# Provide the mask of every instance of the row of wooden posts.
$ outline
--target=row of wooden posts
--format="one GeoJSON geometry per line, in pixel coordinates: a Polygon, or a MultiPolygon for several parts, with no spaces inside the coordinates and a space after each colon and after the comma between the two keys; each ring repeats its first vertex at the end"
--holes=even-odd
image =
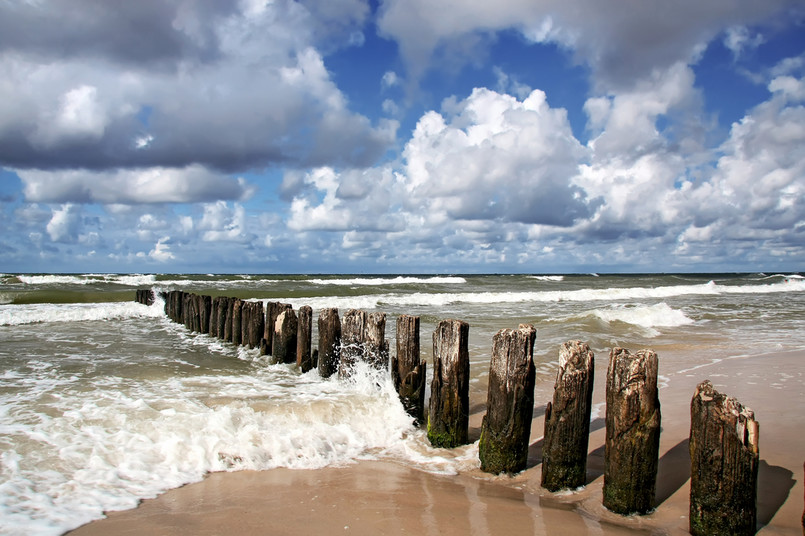
{"type": "MultiPolygon", "coordinates": [[[[426,363],[420,359],[420,325],[418,316],[399,315],[396,325],[396,354],[389,365],[389,347],[385,337],[386,313],[368,313],[351,308],[340,320],[337,308],[322,309],[318,316],[318,348],[311,353],[312,309],[303,305],[297,315],[289,304],[269,302],[264,313],[262,302],[234,298],[202,296],[177,290],[163,293],[166,316],[192,330],[254,348],[278,363],[295,363],[305,372],[317,367],[322,377],[349,375],[356,360],[366,361],[379,368],[389,368],[404,407],[418,423],[424,422],[426,363]]],[[[708,380],[698,385],[691,403],[690,453],[691,457],[690,530],[693,535],[754,534],[756,529],[756,499],[758,460],[758,425],[752,412],[734,399],[717,392],[708,380]]],[[[653,509],[658,465],[661,417],[658,390],[658,354],[647,349],[633,354],[622,348],[611,349],[606,382],[606,428],[603,503],[607,509],[623,515],[648,513],[653,509]]],[[[516,329],[503,329],[493,336],[486,414],[483,418],[478,448],[482,471],[514,474],[526,468],[534,405],[535,373],[533,353],[537,329],[523,323],[516,329]]],[[[585,485],[594,373],[594,355],[586,343],[571,340],[561,346],[553,399],[546,407],[542,456],[542,486],[549,490],[574,489],[585,485]]],[[[439,321],[433,336],[433,374],[427,417],[427,437],[433,446],[450,448],[468,443],[470,366],[468,346],[469,324],[459,320],[439,321]]],[[[142,303],[153,303],[153,294],[142,290],[135,299],[142,303]]]]}

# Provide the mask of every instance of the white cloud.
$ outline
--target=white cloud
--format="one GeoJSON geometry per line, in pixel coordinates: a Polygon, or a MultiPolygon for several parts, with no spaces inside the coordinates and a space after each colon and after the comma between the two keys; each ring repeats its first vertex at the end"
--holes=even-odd
{"type": "Polygon", "coordinates": [[[758,33],[753,36],[746,26],[732,26],[726,30],[726,34],[724,38],[724,44],[732,53],[734,58],[739,58],[745,49],[754,49],[760,46],[765,40],[762,34],[758,33]]]}
{"type": "Polygon", "coordinates": [[[61,168],[109,169],[124,167],[184,168],[196,164],[227,170],[242,170],[273,163],[363,165],[373,162],[394,140],[386,125],[373,125],[366,117],[351,112],[326,69],[318,46],[340,41],[347,47],[369,13],[364,0],[345,0],[337,2],[199,3],[132,3],[124,11],[80,3],[67,13],[58,2],[46,1],[40,6],[0,7],[5,49],[0,62],[0,164],[13,167],[47,169],[61,168]],[[76,24],[63,24],[66,17],[76,24]],[[139,23],[126,26],[129,19],[139,23]]]}
{"type": "Polygon", "coordinates": [[[230,209],[226,202],[220,201],[213,204],[204,204],[204,214],[198,226],[199,231],[203,231],[201,239],[206,242],[229,242],[246,243],[255,238],[248,233],[245,209],[242,205],[236,204],[230,209]]]}
{"type": "Polygon", "coordinates": [[[383,76],[381,80],[381,89],[387,89],[398,85],[399,81],[398,75],[393,71],[386,71],[383,76]]]}
{"type": "Polygon", "coordinates": [[[769,91],[773,93],[779,93],[786,99],[793,102],[805,100],[805,83],[802,79],[798,79],[792,76],[779,76],[773,79],[772,79],[768,86],[769,91]]]}
{"type": "Polygon", "coordinates": [[[63,202],[117,204],[166,203],[186,203],[221,199],[228,200],[246,200],[254,193],[255,188],[243,179],[233,179],[206,169],[196,164],[183,168],[169,168],[123,169],[107,172],[95,172],[84,170],[73,170],[58,172],[35,170],[16,170],[24,185],[24,194],[27,201],[54,203],[63,202]]]}
{"type": "Polygon", "coordinates": [[[573,135],[564,110],[549,108],[543,92],[534,90],[524,101],[486,89],[477,89],[465,100],[458,103],[448,103],[446,108],[453,108],[453,116],[448,118],[435,112],[429,112],[422,117],[404,150],[405,172],[402,181],[407,192],[409,205],[426,206],[431,217],[443,214],[450,219],[494,219],[564,226],[585,215],[588,208],[582,192],[568,183],[577,172],[578,161],[585,159],[586,152],[573,135]]]}
{"type": "Polygon", "coordinates": [[[493,3],[476,0],[457,2],[450,0],[389,0],[384,3],[378,24],[381,31],[396,40],[413,76],[419,79],[429,66],[435,49],[480,32],[493,32],[506,29],[517,29],[526,37],[540,43],[554,43],[572,51],[579,60],[592,68],[596,84],[604,91],[631,86],[634,82],[648,76],[655,69],[665,69],[678,62],[695,62],[707,43],[729,27],[736,28],[764,20],[797,5],[789,0],[737,3],[730,0],[681,0],[668,5],[655,2],[634,2],[626,10],[619,0],[583,0],[571,2],[564,0],[503,0],[493,3]]]}
{"type": "Polygon", "coordinates": [[[73,243],[78,241],[79,232],[81,228],[81,215],[79,207],[69,204],[63,204],[60,208],[52,210],[52,216],[46,227],[47,232],[53,242],[73,243]]]}
{"type": "Polygon", "coordinates": [[[168,242],[171,238],[166,236],[159,239],[156,243],[153,249],[149,252],[148,257],[158,262],[166,262],[175,259],[174,254],[170,250],[168,242]]]}

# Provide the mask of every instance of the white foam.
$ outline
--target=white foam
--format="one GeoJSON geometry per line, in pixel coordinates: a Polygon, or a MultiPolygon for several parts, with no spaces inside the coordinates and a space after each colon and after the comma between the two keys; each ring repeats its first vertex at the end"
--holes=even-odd
{"type": "Polygon", "coordinates": [[[156,318],[164,316],[164,308],[159,300],[151,306],[144,305],[133,302],[109,302],[105,303],[51,304],[47,303],[33,304],[10,304],[0,305],[0,326],[7,326],[37,323],[116,320],[127,318],[148,317],[156,318]]]}
{"type": "Polygon", "coordinates": [[[393,278],[383,277],[373,277],[321,279],[322,278],[305,280],[310,283],[321,285],[356,286],[378,286],[408,284],[462,284],[466,283],[466,279],[462,277],[452,276],[436,276],[426,277],[398,276],[393,278]]]}
{"type": "Polygon", "coordinates": [[[102,283],[106,283],[117,284],[127,286],[144,286],[153,284],[156,280],[156,276],[147,274],[92,274],[70,275],[59,275],[48,274],[44,275],[20,275],[16,276],[19,281],[27,285],[84,285],[102,283]]]}
{"type": "Polygon", "coordinates": [[[380,308],[384,305],[442,307],[457,304],[541,303],[615,301],[664,299],[682,296],[715,296],[725,294],[767,294],[805,291],[805,279],[768,284],[752,285],[719,285],[712,281],[705,284],[664,286],[660,287],[592,288],[564,291],[560,290],[520,292],[474,292],[428,293],[422,292],[403,294],[392,293],[373,295],[279,299],[294,306],[309,305],[314,308],[327,307],[369,309],[380,308]]]}
{"type": "MultiPolygon", "coordinates": [[[[315,371],[300,376],[287,366],[278,365],[256,370],[254,375],[177,376],[162,380],[124,381],[113,377],[97,378],[91,388],[38,382],[33,391],[0,401],[8,411],[0,414],[0,432],[12,442],[0,452],[0,517],[8,533],[58,534],[101,516],[104,511],[134,507],[139,499],[154,496],[167,489],[200,480],[206,472],[282,467],[310,469],[411,452],[411,463],[427,464],[414,454],[418,448],[404,445],[416,441],[411,419],[401,406],[388,375],[360,363],[350,380],[320,379],[315,371]],[[43,405],[32,404],[31,398],[48,401],[43,405]]],[[[450,465],[468,463],[460,458],[436,463],[445,471],[454,471],[450,465]]]]}
{"type": "Polygon", "coordinates": [[[591,316],[609,323],[614,322],[622,322],[638,326],[649,330],[650,334],[655,336],[660,333],[653,329],[659,327],[676,327],[695,323],[681,311],[672,308],[664,302],[649,306],[615,306],[605,309],[597,309],[584,313],[583,316],[591,316]]]}
{"type": "Polygon", "coordinates": [[[551,282],[561,282],[564,280],[564,276],[558,275],[543,275],[539,276],[535,275],[536,276],[528,276],[530,278],[542,281],[551,282]]]}

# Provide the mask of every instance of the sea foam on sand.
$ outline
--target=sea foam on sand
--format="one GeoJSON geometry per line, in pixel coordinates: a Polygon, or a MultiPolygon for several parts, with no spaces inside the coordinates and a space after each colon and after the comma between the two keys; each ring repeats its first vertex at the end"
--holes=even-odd
{"type": "MultiPolygon", "coordinates": [[[[605,510],[601,504],[603,477],[604,427],[602,418],[593,418],[589,445],[588,482],[585,488],[553,494],[539,488],[543,424],[542,413],[553,386],[538,386],[528,470],[512,477],[487,475],[474,468],[453,476],[442,476],[388,461],[362,461],[350,466],[309,470],[279,469],[210,474],[204,481],[167,492],[156,499],[144,501],[137,509],[112,513],[71,533],[75,535],[170,534],[334,534],[508,534],[687,534],[690,463],[688,448],[690,401],[697,383],[709,377],[717,388],[753,409],[761,427],[758,502],[759,534],[802,535],[803,489],[802,474],[805,451],[805,350],[792,352],[727,358],[696,369],[662,370],[668,384],[660,390],[663,418],[655,511],[647,516],[622,517],[605,510]]],[[[593,405],[603,403],[606,357],[598,355],[593,405]]],[[[477,439],[481,413],[471,416],[471,439],[477,439]]]]}

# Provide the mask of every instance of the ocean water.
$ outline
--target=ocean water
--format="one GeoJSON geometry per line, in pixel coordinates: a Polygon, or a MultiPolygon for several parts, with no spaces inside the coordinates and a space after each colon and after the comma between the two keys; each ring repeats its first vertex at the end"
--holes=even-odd
{"type": "Polygon", "coordinates": [[[451,474],[477,466],[477,444],[451,450],[430,448],[423,431],[414,427],[398,401],[387,372],[362,368],[350,380],[321,379],[315,370],[303,375],[291,365],[272,365],[257,352],[194,333],[166,319],[161,301],[149,306],[134,303],[135,289],[173,290],[312,306],[314,313],[314,343],[317,310],[327,307],[387,312],[386,336],[394,353],[396,316],[402,313],[420,315],[422,356],[431,368],[433,331],[440,320],[456,317],[470,324],[471,408],[483,407],[493,334],[526,322],[536,326],[537,406],[550,400],[560,343],[573,338],[587,341],[600,359],[607,359],[610,347],[652,348],[660,355],[660,376],[726,357],[805,348],[805,279],[799,274],[612,275],[282,276],[272,275],[0,274],[0,534],[58,534],[102,516],[104,511],[135,507],[139,500],[200,479],[208,472],[281,467],[313,469],[365,459],[391,459],[432,472],[451,474]]]}

